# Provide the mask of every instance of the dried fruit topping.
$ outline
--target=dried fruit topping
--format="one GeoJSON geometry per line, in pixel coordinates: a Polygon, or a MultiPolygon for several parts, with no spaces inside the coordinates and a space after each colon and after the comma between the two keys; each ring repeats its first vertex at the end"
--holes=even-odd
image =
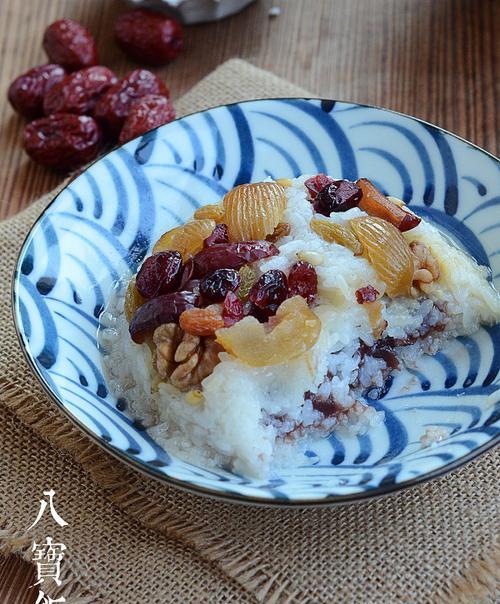
{"type": "Polygon", "coordinates": [[[386,220],[398,228],[402,232],[410,230],[416,227],[421,222],[420,218],[408,210],[388,198],[379,191],[372,182],[365,178],[361,178],[356,182],[363,194],[359,204],[359,208],[371,216],[377,217],[386,220]]]}
{"type": "Polygon", "coordinates": [[[119,136],[119,143],[123,144],[139,136],[152,129],[172,121],[175,117],[175,110],[170,100],[164,96],[156,95],[147,95],[139,99],[136,99],[130,106],[129,112],[119,136]]]}
{"type": "Polygon", "coordinates": [[[265,366],[285,363],[307,352],[317,341],[320,333],[321,323],[319,319],[308,307],[304,299],[298,295],[287,300],[278,308],[276,316],[273,320],[273,328],[269,331],[269,326],[260,323],[253,317],[246,317],[231,327],[220,329],[216,332],[217,340],[226,350],[243,362],[251,366],[265,366]]]}
{"type": "Polygon", "coordinates": [[[315,211],[325,216],[329,216],[333,212],[344,212],[357,206],[361,200],[362,192],[360,188],[353,182],[346,180],[333,180],[331,183],[319,191],[314,201],[313,206],[315,211]]]}
{"type": "Polygon", "coordinates": [[[180,252],[184,261],[193,256],[203,248],[204,240],[211,235],[216,226],[215,221],[208,219],[191,221],[181,226],[175,228],[163,234],[154,246],[153,251],[155,253],[167,250],[176,250],[180,252]]]}
{"type": "Polygon", "coordinates": [[[209,308],[194,308],[184,311],[179,318],[179,326],[186,332],[198,336],[209,336],[213,335],[217,329],[224,327],[225,323],[221,315],[217,310],[209,308]]]}
{"type": "Polygon", "coordinates": [[[319,192],[328,185],[332,183],[334,179],[324,174],[321,173],[308,179],[304,183],[304,184],[308,191],[311,200],[315,200],[319,192]]]}
{"type": "Polygon", "coordinates": [[[372,286],[369,283],[367,286],[357,289],[355,293],[356,299],[358,304],[371,303],[375,301],[379,295],[379,292],[372,286]]]}
{"type": "Polygon", "coordinates": [[[283,214],[287,202],[285,192],[283,187],[274,182],[262,182],[258,183],[239,185],[227,193],[223,199],[224,221],[228,228],[230,241],[244,241],[265,239],[269,235],[273,233],[283,214]]]}
{"type": "Polygon", "coordinates": [[[153,65],[162,65],[176,58],[183,46],[183,32],[179,23],[175,20],[160,13],[142,9],[137,9],[125,13],[119,16],[115,24],[115,38],[118,44],[127,55],[141,62],[153,65]]]}
{"type": "Polygon", "coordinates": [[[60,65],[69,71],[73,71],[97,64],[97,51],[95,42],[93,37],[89,30],[79,23],[70,19],[62,19],[53,23],[46,28],[43,39],[43,47],[49,58],[52,62],[60,65]]]}
{"type": "Polygon", "coordinates": [[[222,223],[216,225],[212,233],[204,240],[203,247],[209,247],[215,244],[224,243],[228,243],[229,241],[228,230],[226,225],[222,223]]]}
{"type": "Polygon", "coordinates": [[[75,169],[91,161],[97,156],[102,139],[99,127],[92,117],[61,113],[38,119],[28,124],[25,129],[23,142],[25,150],[32,159],[42,165],[59,170],[66,171],[75,169]]]}
{"type": "Polygon", "coordinates": [[[183,268],[182,273],[179,289],[182,290],[188,289],[185,285],[191,281],[192,281],[194,273],[194,263],[192,258],[189,258],[185,263],[183,268]]]}
{"type": "Polygon", "coordinates": [[[248,265],[243,265],[239,270],[240,279],[240,284],[237,293],[238,298],[241,300],[245,299],[248,295],[251,289],[258,279],[258,275],[256,270],[252,266],[248,265]]]}
{"type": "Polygon", "coordinates": [[[269,309],[273,315],[278,307],[288,296],[288,286],[286,274],[279,270],[269,270],[264,273],[257,281],[250,291],[248,298],[254,305],[261,309],[269,309]]]}
{"type": "Polygon", "coordinates": [[[43,101],[45,96],[51,88],[65,78],[66,72],[60,65],[52,64],[46,64],[31,69],[17,78],[10,84],[8,92],[8,99],[14,109],[23,116],[29,119],[34,119],[43,115],[43,101]]]}
{"type": "Polygon", "coordinates": [[[197,209],[194,214],[194,219],[212,219],[218,223],[222,222],[224,217],[224,210],[221,204],[208,204],[197,209]]]}
{"type": "Polygon", "coordinates": [[[314,302],[318,286],[318,280],[316,271],[312,265],[307,262],[299,261],[291,267],[288,278],[288,290],[290,298],[296,295],[302,296],[310,305],[314,302]]]}
{"type": "Polygon", "coordinates": [[[129,332],[134,342],[140,343],[160,325],[167,323],[177,322],[180,316],[184,311],[194,307],[198,304],[198,298],[194,293],[182,291],[180,292],[166,294],[149,300],[144,304],[138,308],[129,325],[129,332]]]}
{"type": "Polygon", "coordinates": [[[238,269],[245,264],[276,255],[280,252],[273,244],[265,241],[249,241],[247,242],[224,244],[216,244],[210,247],[204,249],[194,257],[195,269],[196,275],[205,275],[219,268],[227,268],[238,269]]]}
{"type": "Polygon", "coordinates": [[[224,326],[229,327],[244,318],[244,314],[243,305],[241,301],[233,291],[228,291],[225,298],[222,311],[222,317],[224,321],[224,326]]]}
{"type": "Polygon", "coordinates": [[[399,230],[392,224],[380,218],[369,216],[351,219],[350,225],[363,246],[365,255],[373,266],[379,277],[387,286],[387,293],[393,297],[400,295],[409,295],[414,273],[413,255],[407,242],[399,230]]]}
{"type": "Polygon", "coordinates": [[[361,255],[363,251],[362,245],[350,227],[348,223],[344,224],[340,224],[320,219],[312,219],[310,223],[312,230],[322,237],[326,242],[333,242],[348,248],[356,255],[361,255]]]}
{"type": "Polygon", "coordinates": [[[272,234],[266,236],[266,240],[274,243],[283,237],[290,234],[291,228],[288,223],[278,223],[274,230],[272,234]]]}
{"type": "Polygon", "coordinates": [[[44,111],[46,115],[62,112],[84,115],[92,112],[100,96],[111,86],[117,82],[117,78],[113,72],[106,67],[100,66],[93,66],[70,74],[57,84],[51,88],[44,98],[43,105],[44,111]]]}
{"type": "Polygon", "coordinates": [[[133,316],[139,307],[147,301],[138,291],[136,287],[136,280],[134,276],[130,281],[127,288],[125,296],[124,305],[124,310],[125,316],[128,322],[130,322],[133,316]]]}
{"type": "Polygon", "coordinates": [[[94,111],[94,115],[104,126],[111,135],[118,136],[119,133],[129,112],[132,102],[147,95],[157,95],[169,97],[169,91],[163,82],[155,75],[149,71],[144,69],[136,69],[130,73],[124,78],[107,90],[105,94],[99,99],[94,111]]]}
{"type": "Polygon", "coordinates": [[[151,298],[174,291],[179,285],[181,277],[182,259],[180,253],[176,251],[164,251],[153,255],[147,258],[142,265],[136,277],[136,287],[140,294],[145,298],[151,298]]]}
{"type": "Polygon", "coordinates": [[[231,269],[217,269],[217,270],[205,277],[200,284],[200,292],[202,295],[204,300],[211,302],[222,302],[225,298],[227,293],[230,291],[235,292],[240,283],[240,276],[237,270],[231,269]]]}
{"type": "Polygon", "coordinates": [[[276,182],[280,185],[285,188],[287,188],[291,186],[293,182],[292,179],[286,178],[279,178],[281,179],[276,179],[276,182]]]}

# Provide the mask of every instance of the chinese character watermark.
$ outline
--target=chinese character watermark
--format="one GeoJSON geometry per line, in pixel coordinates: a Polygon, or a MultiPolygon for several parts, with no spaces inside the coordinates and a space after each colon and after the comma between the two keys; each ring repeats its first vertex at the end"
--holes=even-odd
{"type": "MultiPolygon", "coordinates": [[[[37,571],[37,581],[32,587],[42,584],[51,578],[59,587],[62,582],[60,578],[61,568],[61,562],[63,558],[66,547],[63,543],[54,543],[52,537],[47,537],[45,543],[37,544],[34,540],[32,547],[33,556],[32,560],[36,563],[37,571]]],[[[48,497],[48,501],[44,499],[40,499],[40,507],[37,517],[32,525],[27,529],[29,530],[36,526],[40,521],[48,505],[50,513],[54,521],[61,527],[69,525],[57,512],[54,505],[53,500],[55,493],[52,489],[47,491],[43,491],[43,496],[48,497]]],[[[64,597],[53,599],[39,589],[38,597],[35,604],[43,604],[62,603],[67,601],[64,597]]]]}

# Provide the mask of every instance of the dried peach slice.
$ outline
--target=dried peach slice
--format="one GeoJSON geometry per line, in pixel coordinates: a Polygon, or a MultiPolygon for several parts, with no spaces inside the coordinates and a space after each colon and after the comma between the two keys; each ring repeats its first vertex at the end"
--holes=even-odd
{"type": "Polygon", "coordinates": [[[283,187],[275,182],[259,182],[261,183],[245,184],[236,187],[227,193],[223,199],[224,217],[224,222],[228,227],[230,241],[262,240],[273,233],[281,219],[286,206],[286,195],[283,187]]]}
{"type": "Polygon", "coordinates": [[[217,222],[223,222],[224,214],[224,210],[221,204],[208,204],[197,209],[194,214],[194,219],[200,220],[203,219],[211,219],[217,222]]]}
{"type": "Polygon", "coordinates": [[[173,229],[163,234],[153,247],[153,253],[155,254],[162,251],[173,250],[180,252],[184,261],[198,252],[203,248],[203,242],[212,232],[216,225],[215,220],[211,219],[204,219],[200,220],[194,220],[173,229]]]}
{"type": "Polygon", "coordinates": [[[373,266],[379,277],[387,286],[387,293],[393,297],[400,295],[409,295],[413,277],[414,269],[413,256],[408,243],[398,229],[390,223],[380,218],[369,216],[351,219],[350,226],[363,246],[364,254],[373,266]]]}
{"type": "Polygon", "coordinates": [[[405,208],[396,203],[381,193],[370,180],[364,178],[356,180],[356,184],[362,189],[362,197],[358,207],[371,216],[378,217],[386,220],[398,228],[402,232],[410,230],[416,227],[421,222],[420,218],[405,208]]]}
{"type": "Polygon", "coordinates": [[[363,250],[362,245],[350,227],[348,223],[344,225],[320,219],[312,219],[310,223],[312,230],[322,237],[326,242],[333,242],[344,246],[351,250],[356,255],[361,255],[363,250]]]}
{"type": "Polygon", "coordinates": [[[136,279],[134,276],[130,281],[127,288],[125,296],[124,305],[124,309],[125,317],[129,323],[139,307],[143,305],[147,300],[140,294],[135,285],[136,279]]]}
{"type": "Polygon", "coordinates": [[[268,325],[259,323],[254,317],[246,317],[231,327],[220,329],[216,332],[217,341],[228,351],[244,363],[254,367],[282,364],[307,352],[317,342],[321,328],[321,321],[308,306],[306,301],[300,296],[295,296],[285,301],[279,308],[273,319],[272,328],[268,325]]]}

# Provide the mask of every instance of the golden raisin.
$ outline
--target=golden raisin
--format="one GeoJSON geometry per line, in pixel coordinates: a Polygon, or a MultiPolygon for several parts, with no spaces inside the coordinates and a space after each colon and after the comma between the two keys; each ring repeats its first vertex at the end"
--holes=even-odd
{"type": "Polygon", "coordinates": [[[201,207],[196,210],[194,214],[194,219],[200,220],[203,219],[210,219],[214,220],[219,223],[223,221],[224,215],[224,210],[221,204],[209,204],[201,207]]]}
{"type": "Polygon", "coordinates": [[[217,329],[224,327],[224,321],[221,315],[217,310],[208,308],[193,308],[183,312],[180,316],[179,321],[180,328],[191,335],[202,336],[209,336],[214,334],[217,329]]]}
{"type": "Polygon", "coordinates": [[[362,254],[363,249],[360,242],[348,224],[343,225],[326,220],[318,219],[312,219],[310,223],[312,230],[322,237],[325,241],[336,243],[348,248],[356,255],[362,254]]]}
{"type": "Polygon", "coordinates": [[[139,307],[143,305],[147,300],[140,294],[135,285],[136,278],[134,276],[129,282],[125,296],[124,305],[124,309],[125,317],[129,323],[139,307]]]}
{"type": "Polygon", "coordinates": [[[154,246],[153,251],[154,254],[162,251],[173,250],[180,252],[184,261],[193,256],[203,248],[203,242],[212,232],[216,225],[214,219],[203,219],[201,220],[194,220],[173,229],[163,234],[154,246]]]}

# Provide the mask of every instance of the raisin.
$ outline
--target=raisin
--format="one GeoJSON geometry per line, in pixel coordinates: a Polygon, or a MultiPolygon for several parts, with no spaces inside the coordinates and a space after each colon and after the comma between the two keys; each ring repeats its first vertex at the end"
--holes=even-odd
{"type": "Polygon", "coordinates": [[[264,241],[250,241],[246,242],[224,244],[216,244],[204,249],[194,256],[195,272],[198,276],[203,276],[214,271],[219,268],[227,268],[238,269],[248,263],[279,254],[279,250],[271,243],[264,241]]]}
{"type": "Polygon", "coordinates": [[[129,112],[126,118],[119,137],[119,143],[123,144],[139,136],[152,129],[172,121],[175,117],[175,110],[170,100],[164,96],[156,95],[148,95],[136,100],[131,103],[129,112]]]}
{"type": "Polygon", "coordinates": [[[106,67],[100,66],[93,66],[70,74],[52,88],[46,95],[43,102],[44,111],[46,115],[63,112],[64,113],[73,113],[82,115],[89,114],[93,111],[100,96],[111,86],[117,82],[117,78],[113,72],[106,67]]]}
{"type": "Polygon", "coordinates": [[[97,123],[89,116],[80,116],[72,114],[60,113],[36,120],[27,125],[25,129],[23,142],[25,150],[32,159],[40,164],[57,170],[66,171],[75,169],[95,159],[99,150],[102,138],[100,129],[97,123]]]}
{"type": "Polygon", "coordinates": [[[230,291],[234,292],[238,288],[241,279],[238,271],[231,269],[218,269],[207,276],[201,281],[200,288],[200,293],[202,294],[203,298],[210,302],[222,302],[225,298],[227,293],[230,291]]]}
{"type": "Polygon", "coordinates": [[[266,240],[274,243],[280,240],[281,238],[289,235],[291,230],[291,226],[287,223],[278,223],[275,228],[272,234],[266,236],[266,240]]]}
{"type": "Polygon", "coordinates": [[[379,296],[379,292],[371,285],[367,285],[356,290],[355,294],[356,298],[358,304],[369,303],[376,301],[377,297],[379,296]]]}
{"type": "Polygon", "coordinates": [[[46,28],[43,39],[43,47],[49,58],[52,62],[60,64],[69,71],[72,71],[97,64],[97,51],[95,42],[93,37],[89,30],[79,23],[70,19],[62,19],[53,23],[46,28]]]}
{"type": "Polygon", "coordinates": [[[184,36],[180,24],[175,20],[160,13],[142,9],[136,9],[120,15],[115,24],[115,39],[122,50],[130,57],[144,63],[154,65],[163,65],[176,58],[183,46],[184,36]]]}
{"type": "Polygon", "coordinates": [[[313,205],[315,211],[325,216],[329,216],[333,212],[344,212],[357,206],[362,198],[362,190],[354,183],[347,180],[335,180],[323,188],[318,194],[313,205]]]}
{"type": "Polygon", "coordinates": [[[225,326],[224,321],[220,313],[213,309],[207,308],[193,308],[183,312],[179,318],[179,324],[182,330],[190,334],[198,336],[213,336],[216,330],[225,326]]]}
{"type": "Polygon", "coordinates": [[[192,280],[194,272],[194,263],[192,258],[189,258],[185,263],[182,272],[179,288],[181,290],[187,289],[186,284],[192,280]]]}
{"type": "Polygon", "coordinates": [[[181,277],[182,259],[180,253],[175,251],[164,251],[153,255],[146,259],[142,265],[137,275],[136,282],[136,287],[140,294],[145,298],[151,298],[174,291],[180,283],[181,277]]]}
{"type": "Polygon", "coordinates": [[[260,309],[269,310],[273,316],[279,306],[288,296],[288,287],[286,275],[281,270],[269,270],[261,276],[249,292],[249,300],[260,309]]]}
{"type": "Polygon", "coordinates": [[[166,323],[177,322],[180,316],[184,311],[194,307],[198,304],[198,298],[195,293],[182,291],[180,292],[166,294],[149,300],[138,308],[131,321],[129,327],[130,334],[134,342],[138,343],[142,343],[147,335],[152,333],[158,326],[166,323]]]}
{"type": "Polygon", "coordinates": [[[155,75],[149,71],[144,69],[136,69],[128,74],[127,76],[108,89],[99,100],[94,111],[94,117],[100,121],[110,135],[117,136],[122,128],[131,106],[134,101],[147,95],[157,95],[169,97],[169,91],[163,82],[155,75]]]}
{"type": "Polygon", "coordinates": [[[8,99],[14,109],[23,116],[31,120],[43,115],[43,105],[44,97],[52,87],[60,82],[65,77],[66,73],[64,69],[59,65],[53,64],[48,64],[32,68],[28,71],[15,79],[11,84],[8,91],[8,99]]]}
{"type": "Polygon", "coordinates": [[[333,182],[334,179],[322,173],[319,174],[308,179],[303,183],[308,190],[310,199],[313,200],[315,199],[320,191],[329,184],[333,182]]]}
{"type": "Polygon", "coordinates": [[[222,312],[222,318],[223,318],[225,327],[229,327],[244,318],[244,313],[243,304],[233,291],[228,291],[224,300],[222,312]]]}
{"type": "Polygon", "coordinates": [[[221,223],[216,225],[213,231],[204,241],[203,246],[205,247],[209,247],[215,244],[224,243],[229,243],[229,238],[227,225],[221,223]]]}
{"type": "Polygon", "coordinates": [[[313,266],[307,262],[303,261],[299,261],[291,267],[288,278],[288,288],[290,297],[297,295],[299,295],[306,299],[309,305],[313,303],[317,293],[318,283],[317,273],[313,266]]]}

